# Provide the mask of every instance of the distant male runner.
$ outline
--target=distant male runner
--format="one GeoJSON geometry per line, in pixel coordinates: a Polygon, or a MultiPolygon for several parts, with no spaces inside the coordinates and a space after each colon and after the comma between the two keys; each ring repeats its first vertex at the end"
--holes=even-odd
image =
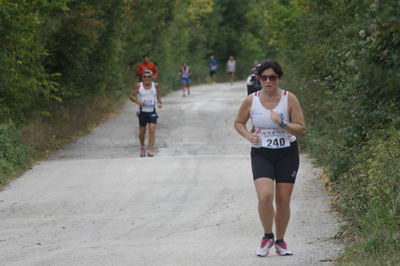
{"type": "Polygon", "coordinates": [[[142,76],[144,72],[144,70],[151,70],[153,74],[153,79],[156,79],[158,76],[158,70],[154,63],[150,61],[149,57],[146,53],[143,57],[143,61],[138,64],[136,71],[136,75],[139,79],[139,81],[142,81],[142,76]]]}
{"type": "Polygon", "coordinates": [[[190,68],[187,64],[185,61],[181,66],[179,74],[181,79],[182,85],[182,96],[185,97],[187,92],[188,97],[190,94],[190,85],[191,77],[192,73],[190,68]]]}
{"type": "Polygon", "coordinates": [[[209,71],[210,79],[211,83],[216,83],[216,76],[218,64],[218,62],[216,61],[214,56],[212,56],[211,55],[210,60],[208,63],[209,67],[209,71]]]}
{"type": "Polygon", "coordinates": [[[160,88],[158,83],[153,82],[153,72],[150,70],[144,70],[142,77],[142,82],[136,84],[129,98],[134,102],[139,105],[139,110],[137,114],[139,121],[139,138],[141,147],[140,152],[140,157],[146,157],[145,144],[146,126],[148,125],[149,134],[147,152],[147,157],[154,157],[153,148],[155,141],[155,132],[158,116],[156,107],[161,108],[162,106],[160,88]],[[138,94],[138,98],[136,97],[138,94]]]}

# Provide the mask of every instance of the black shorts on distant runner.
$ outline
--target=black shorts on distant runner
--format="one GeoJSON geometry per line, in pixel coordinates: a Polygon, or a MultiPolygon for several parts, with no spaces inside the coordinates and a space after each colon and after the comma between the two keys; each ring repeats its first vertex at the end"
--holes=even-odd
{"type": "Polygon", "coordinates": [[[261,177],[265,177],[273,179],[277,183],[295,183],[296,178],[299,165],[299,157],[297,141],[292,142],[290,147],[280,149],[260,148],[256,148],[252,147],[251,152],[251,160],[253,176],[254,180],[261,177]]]}
{"type": "Polygon", "coordinates": [[[138,112],[137,115],[139,119],[139,125],[140,127],[144,127],[148,124],[146,123],[152,123],[156,124],[157,122],[158,116],[156,112],[138,112]]]}
{"type": "Polygon", "coordinates": [[[215,70],[210,70],[209,73],[210,76],[214,75],[214,73],[215,75],[217,71],[215,70]]]}

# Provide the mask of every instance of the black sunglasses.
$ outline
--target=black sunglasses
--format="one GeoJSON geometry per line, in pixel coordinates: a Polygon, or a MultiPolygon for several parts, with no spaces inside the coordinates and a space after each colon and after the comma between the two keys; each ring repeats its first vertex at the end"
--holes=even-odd
{"type": "Polygon", "coordinates": [[[274,75],[261,75],[260,77],[263,81],[267,81],[268,79],[273,82],[274,80],[275,82],[278,78],[278,76],[274,75]]]}

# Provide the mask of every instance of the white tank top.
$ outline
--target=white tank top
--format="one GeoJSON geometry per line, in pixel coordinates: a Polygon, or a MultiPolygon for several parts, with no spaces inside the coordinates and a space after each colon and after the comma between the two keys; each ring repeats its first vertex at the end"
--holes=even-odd
{"type": "MultiPolygon", "coordinates": [[[[266,148],[277,149],[289,147],[291,142],[295,142],[296,138],[295,136],[288,133],[272,120],[270,116],[271,111],[262,106],[259,96],[262,91],[258,91],[253,94],[250,116],[253,126],[256,132],[259,132],[260,140],[260,144],[251,146],[258,148],[262,147],[266,148]]],[[[282,89],[282,94],[280,100],[278,104],[273,110],[279,114],[282,120],[286,122],[286,123],[290,122],[288,111],[288,91],[282,89]]]]}
{"type": "Polygon", "coordinates": [[[186,68],[184,67],[181,68],[181,77],[184,78],[189,78],[190,74],[190,70],[188,66],[186,68]]]}
{"type": "Polygon", "coordinates": [[[140,82],[139,95],[139,100],[143,101],[144,102],[144,106],[139,107],[139,110],[143,112],[151,112],[156,111],[157,93],[154,82],[153,81],[150,89],[145,89],[142,82],[140,82]]]}
{"type": "Polygon", "coordinates": [[[235,72],[236,70],[236,64],[235,60],[228,60],[227,67],[227,71],[230,72],[235,72]]]}

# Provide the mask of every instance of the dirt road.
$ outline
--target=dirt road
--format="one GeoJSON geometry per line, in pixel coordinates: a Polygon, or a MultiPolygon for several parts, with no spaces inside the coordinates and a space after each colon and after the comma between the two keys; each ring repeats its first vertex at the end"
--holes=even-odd
{"type": "Polygon", "coordinates": [[[301,164],[292,199],[292,216],[287,233],[286,239],[291,249],[295,252],[294,256],[278,257],[272,249],[270,257],[258,258],[254,253],[263,232],[258,218],[256,196],[251,174],[249,155],[249,144],[234,131],[233,121],[240,104],[246,93],[245,87],[242,83],[226,84],[205,85],[193,87],[191,96],[182,98],[178,91],[163,99],[164,106],[160,113],[156,143],[156,158],[139,158],[137,131],[136,105],[128,103],[121,114],[113,117],[89,135],[80,138],[47,161],[43,161],[0,192],[0,265],[7,265],[242,265],[329,265],[340,251],[340,245],[331,239],[338,231],[337,218],[330,210],[328,197],[321,189],[318,180],[319,169],[313,168],[308,157],[301,154],[301,164]]]}

